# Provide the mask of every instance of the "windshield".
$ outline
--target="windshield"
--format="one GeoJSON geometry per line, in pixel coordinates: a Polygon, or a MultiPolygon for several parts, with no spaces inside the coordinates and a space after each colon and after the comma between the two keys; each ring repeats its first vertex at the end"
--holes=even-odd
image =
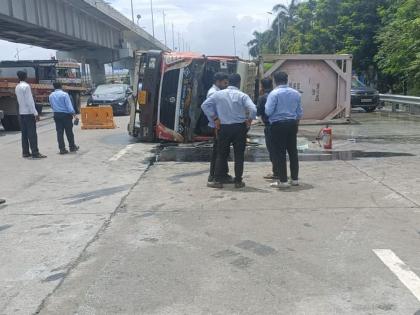
{"type": "Polygon", "coordinates": [[[356,78],[352,78],[352,88],[362,88],[367,86],[364,84],[356,78]]]}
{"type": "Polygon", "coordinates": [[[79,68],[57,68],[56,70],[58,79],[59,78],[65,78],[72,79],[81,78],[81,73],[79,68]]]}
{"type": "Polygon", "coordinates": [[[55,67],[53,66],[40,66],[38,70],[39,78],[40,82],[45,81],[51,81],[56,79],[55,67]]]}
{"type": "Polygon", "coordinates": [[[126,91],[126,86],[121,84],[108,84],[106,85],[101,85],[97,87],[94,93],[95,94],[101,95],[102,94],[124,94],[126,91]]]}

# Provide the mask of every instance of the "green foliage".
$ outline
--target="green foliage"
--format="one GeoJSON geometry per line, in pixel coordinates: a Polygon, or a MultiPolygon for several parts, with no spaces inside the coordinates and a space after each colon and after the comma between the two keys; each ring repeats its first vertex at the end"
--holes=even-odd
{"type": "Polygon", "coordinates": [[[382,30],[377,36],[377,41],[379,45],[379,50],[376,56],[376,60],[380,69],[386,74],[398,77],[402,79],[398,87],[405,90],[410,90],[414,93],[420,93],[420,2],[417,0],[397,0],[387,7],[381,7],[380,12],[384,26],[382,30]]]}
{"type": "Polygon", "coordinates": [[[276,16],[271,28],[263,33],[255,32],[253,40],[248,43],[251,55],[255,57],[262,53],[278,53],[278,31],[280,25],[280,41],[281,53],[302,53],[306,54],[345,53],[352,54],[354,62],[354,71],[360,74],[370,75],[371,79],[378,76],[381,81],[377,84],[385,90],[391,87],[400,91],[404,84],[413,91],[420,88],[420,0],[316,0],[298,1],[294,0],[289,2],[289,6],[277,5],[272,9],[276,16]]]}

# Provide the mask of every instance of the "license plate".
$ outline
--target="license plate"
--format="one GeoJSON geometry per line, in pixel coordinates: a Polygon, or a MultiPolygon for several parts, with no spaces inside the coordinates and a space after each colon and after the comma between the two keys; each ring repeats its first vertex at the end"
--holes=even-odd
{"type": "Polygon", "coordinates": [[[365,102],[365,103],[374,101],[371,99],[361,99],[361,102],[365,102]]]}

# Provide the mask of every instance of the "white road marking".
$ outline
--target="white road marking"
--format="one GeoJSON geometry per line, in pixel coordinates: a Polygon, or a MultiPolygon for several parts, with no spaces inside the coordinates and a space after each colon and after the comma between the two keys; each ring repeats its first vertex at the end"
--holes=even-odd
{"type": "Polygon", "coordinates": [[[420,279],[392,250],[386,249],[373,249],[373,251],[381,260],[398,278],[412,293],[420,302],[420,279]]]}
{"type": "Polygon", "coordinates": [[[125,155],[128,151],[132,149],[134,145],[133,144],[129,144],[124,148],[119,151],[119,152],[109,159],[110,162],[119,160],[121,157],[125,155]]]}

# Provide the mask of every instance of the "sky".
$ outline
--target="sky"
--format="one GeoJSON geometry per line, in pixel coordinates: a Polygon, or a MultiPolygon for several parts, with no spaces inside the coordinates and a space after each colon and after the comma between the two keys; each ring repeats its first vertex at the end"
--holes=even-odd
{"type": "MultiPolygon", "coordinates": [[[[178,48],[178,32],[182,48],[182,37],[185,43],[194,51],[210,55],[234,55],[233,32],[232,26],[235,26],[236,49],[237,55],[244,58],[248,58],[248,49],[245,44],[252,39],[252,34],[254,30],[262,31],[266,29],[272,18],[267,12],[271,10],[275,4],[282,3],[287,4],[290,0],[214,0],[210,1],[196,0],[153,0],[155,32],[155,37],[164,43],[163,10],[166,16],[167,46],[171,49],[173,45],[172,36],[172,22],[174,26],[174,45],[178,48]]],[[[47,59],[55,55],[55,51],[13,43],[0,40],[0,60],[16,60],[18,50],[20,59],[47,59]]],[[[148,32],[152,34],[152,24],[150,4],[150,0],[133,0],[134,16],[137,24],[137,14],[142,15],[138,24],[148,32]]],[[[108,3],[131,19],[131,0],[107,0],[108,3]]]]}

